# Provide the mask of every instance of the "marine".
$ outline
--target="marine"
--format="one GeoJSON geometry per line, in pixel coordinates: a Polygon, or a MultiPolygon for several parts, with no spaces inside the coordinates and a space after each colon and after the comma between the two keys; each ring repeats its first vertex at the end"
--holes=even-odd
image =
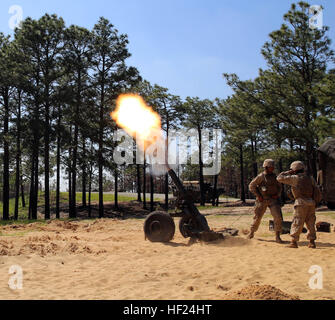
{"type": "Polygon", "coordinates": [[[321,193],[313,177],[306,175],[306,168],[303,162],[299,161],[296,161],[291,164],[290,171],[280,173],[277,178],[278,182],[291,186],[293,195],[295,200],[294,207],[294,215],[290,233],[291,237],[291,241],[290,248],[298,248],[298,244],[305,222],[309,232],[307,238],[310,242],[308,248],[316,248],[315,240],[317,239],[315,226],[316,218],[315,211],[317,203],[321,197],[321,193]]]}
{"type": "Polygon", "coordinates": [[[279,199],[281,195],[282,189],[282,185],[277,181],[275,172],[274,174],[275,165],[275,161],[271,159],[266,159],[263,164],[264,172],[259,175],[251,182],[249,186],[249,190],[256,196],[256,200],[254,212],[254,217],[248,237],[249,239],[253,238],[255,233],[259,228],[262,219],[268,207],[269,207],[272,215],[274,219],[274,225],[276,236],[276,243],[283,243],[280,236],[282,231],[282,223],[283,221],[279,199]]]}

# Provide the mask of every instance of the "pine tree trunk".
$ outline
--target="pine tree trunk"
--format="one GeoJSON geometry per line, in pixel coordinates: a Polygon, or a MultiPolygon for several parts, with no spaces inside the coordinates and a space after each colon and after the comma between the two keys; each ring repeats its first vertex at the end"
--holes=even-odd
{"type": "MultiPolygon", "coordinates": [[[[14,220],[18,220],[19,201],[20,195],[20,163],[18,159],[16,159],[16,171],[15,188],[15,201],[14,216],[14,220]]],[[[18,154],[17,157],[20,157],[18,154]]]]}
{"type": "Polygon", "coordinates": [[[141,203],[142,202],[141,195],[141,182],[140,165],[138,164],[136,165],[137,175],[137,201],[141,203]]]}
{"type": "MultiPolygon", "coordinates": [[[[31,219],[33,220],[37,220],[38,195],[38,189],[39,167],[39,133],[37,130],[37,124],[35,128],[35,125],[34,128],[34,135],[33,156],[33,162],[34,162],[32,174],[33,176],[32,182],[33,180],[32,191],[32,200],[31,215],[31,219]]],[[[36,123],[38,123],[38,114],[35,110],[35,119],[36,123]]]]}
{"type": "MultiPolygon", "coordinates": [[[[50,164],[49,156],[50,148],[50,116],[49,103],[47,100],[45,111],[45,137],[44,135],[45,142],[44,159],[45,159],[44,163],[45,167],[45,218],[46,220],[50,219],[50,188],[49,184],[50,164]]],[[[47,88],[47,94],[49,91],[48,86],[47,88]]]]}
{"type": "Polygon", "coordinates": [[[307,168],[308,174],[312,175],[316,180],[317,178],[317,172],[316,159],[315,150],[311,142],[307,141],[306,146],[306,152],[307,164],[307,168]]]}
{"type": "MultiPolygon", "coordinates": [[[[35,152],[37,152],[36,155],[37,155],[35,159],[35,167],[34,176],[35,174],[34,181],[34,185],[33,202],[32,219],[35,220],[37,220],[38,201],[39,197],[39,172],[38,167],[39,169],[39,164],[38,151],[35,152]]],[[[37,147],[36,149],[38,150],[37,147]]]]}
{"type": "Polygon", "coordinates": [[[99,162],[99,218],[103,218],[104,216],[104,210],[103,193],[103,172],[102,159],[101,161],[102,157],[100,154],[99,159],[100,159],[99,162]]]}
{"type": "MultiPolygon", "coordinates": [[[[68,170],[68,186],[69,200],[68,198],[69,204],[69,217],[71,212],[73,203],[72,197],[74,196],[72,193],[72,174],[71,169],[72,151],[72,147],[70,147],[69,149],[69,153],[68,170]]],[[[72,145],[72,124],[70,127],[70,145],[72,145]]]]}
{"type": "Polygon", "coordinates": [[[24,208],[26,207],[25,198],[24,190],[23,179],[23,175],[21,175],[20,179],[21,191],[21,195],[22,207],[24,208]]]}
{"type": "Polygon", "coordinates": [[[57,162],[56,185],[56,219],[60,219],[60,146],[58,142],[57,145],[57,162]]]}
{"type": "Polygon", "coordinates": [[[4,119],[4,132],[3,130],[4,138],[4,155],[3,160],[4,158],[3,165],[3,220],[9,220],[9,144],[7,134],[8,136],[9,122],[9,102],[8,89],[5,89],[3,95],[5,112],[4,119]]]}
{"type": "Polygon", "coordinates": [[[34,157],[32,154],[31,163],[31,170],[30,183],[30,187],[29,204],[29,215],[28,213],[29,220],[32,220],[33,205],[34,197],[34,189],[35,167],[35,162],[34,157]]]}
{"type": "Polygon", "coordinates": [[[76,98],[75,121],[74,136],[74,140],[72,170],[72,195],[73,195],[71,208],[70,213],[70,217],[72,218],[76,218],[77,216],[76,194],[77,190],[77,162],[78,154],[79,132],[79,117],[81,109],[81,73],[79,69],[77,72],[78,76],[77,91],[76,98]]]}
{"type": "Polygon", "coordinates": [[[33,130],[33,134],[34,140],[33,138],[31,165],[31,178],[30,189],[29,212],[29,216],[31,220],[37,220],[38,191],[38,187],[39,169],[39,145],[40,141],[39,124],[39,109],[40,107],[37,101],[35,101],[33,120],[32,124],[33,130]]]}
{"type": "Polygon", "coordinates": [[[77,183],[76,185],[77,179],[77,164],[78,144],[78,124],[76,124],[75,127],[74,132],[74,145],[72,153],[72,159],[71,174],[72,184],[71,182],[72,194],[72,198],[70,212],[70,218],[76,218],[77,216],[76,196],[77,188],[77,183]]]}
{"type": "Polygon", "coordinates": [[[22,157],[20,157],[20,169],[21,167],[20,172],[21,172],[20,179],[21,194],[21,198],[22,206],[24,209],[26,206],[25,196],[24,189],[23,176],[22,161],[22,157]]]}
{"type": "Polygon", "coordinates": [[[83,161],[82,170],[82,204],[85,209],[87,207],[86,194],[86,185],[87,181],[86,172],[86,140],[87,139],[83,138],[83,146],[82,144],[83,150],[83,158],[82,163],[83,161]]]}
{"type": "Polygon", "coordinates": [[[15,197],[15,201],[14,220],[18,220],[19,201],[20,193],[20,176],[21,176],[20,172],[21,152],[21,143],[20,145],[21,139],[21,93],[19,90],[18,95],[18,107],[17,128],[17,134],[16,149],[17,147],[16,156],[16,172],[15,193],[16,191],[15,197]]]}
{"type": "Polygon", "coordinates": [[[154,210],[154,185],[153,172],[152,167],[151,165],[150,180],[150,212],[153,212],[154,210]]]}
{"type": "Polygon", "coordinates": [[[258,173],[258,165],[256,159],[256,142],[254,142],[251,138],[251,149],[252,153],[253,167],[253,176],[254,178],[257,177],[258,173]]]}
{"type": "Polygon", "coordinates": [[[245,189],[244,180],[245,182],[244,175],[244,168],[243,149],[243,145],[240,145],[240,174],[241,192],[241,199],[244,204],[246,202],[245,189]]]}
{"type": "Polygon", "coordinates": [[[200,184],[201,202],[201,206],[205,206],[205,202],[204,185],[203,167],[202,152],[202,141],[201,130],[198,126],[198,130],[199,148],[199,172],[200,184]]]}
{"type": "Polygon", "coordinates": [[[104,123],[104,116],[105,94],[105,57],[103,57],[102,77],[101,82],[101,88],[100,103],[99,126],[99,133],[98,142],[99,146],[98,155],[98,168],[99,174],[98,172],[99,178],[98,177],[99,182],[99,218],[103,218],[104,216],[104,211],[103,188],[103,145],[104,123]]]}
{"type": "Polygon", "coordinates": [[[213,196],[212,205],[214,206],[218,206],[219,201],[218,200],[217,192],[218,192],[217,188],[218,182],[218,175],[215,175],[214,180],[213,196]]]}
{"type": "Polygon", "coordinates": [[[92,165],[90,165],[89,174],[89,188],[88,193],[89,191],[88,200],[88,217],[91,218],[91,210],[92,212],[91,203],[91,199],[92,183],[92,165]]]}
{"type": "MultiPolygon", "coordinates": [[[[165,175],[165,205],[166,211],[168,211],[169,201],[169,176],[167,172],[165,175]]],[[[167,118],[167,124],[166,128],[167,136],[165,146],[165,159],[166,165],[170,164],[168,162],[169,156],[168,158],[169,152],[169,123],[167,118]]]]}
{"type": "Polygon", "coordinates": [[[118,202],[118,172],[116,167],[114,177],[114,196],[115,206],[115,210],[118,210],[119,209],[118,202]]]}
{"type": "Polygon", "coordinates": [[[71,170],[69,170],[68,175],[68,186],[69,192],[68,190],[69,196],[69,200],[68,198],[69,204],[69,212],[70,214],[70,209],[72,205],[72,185],[71,170]]]}
{"type": "Polygon", "coordinates": [[[57,127],[57,153],[56,158],[57,156],[56,163],[57,161],[56,184],[56,219],[60,219],[60,170],[61,170],[60,166],[60,162],[61,142],[61,135],[60,131],[61,119],[61,110],[59,110],[58,120],[57,127]]]}

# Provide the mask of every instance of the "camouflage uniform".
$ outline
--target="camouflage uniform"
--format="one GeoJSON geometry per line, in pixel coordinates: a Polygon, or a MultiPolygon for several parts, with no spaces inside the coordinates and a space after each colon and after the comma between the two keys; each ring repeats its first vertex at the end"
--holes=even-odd
{"type": "Polygon", "coordinates": [[[258,230],[262,219],[267,208],[269,207],[272,215],[274,219],[274,226],[276,232],[282,232],[282,217],[280,204],[278,199],[273,199],[273,196],[279,198],[281,194],[282,190],[282,185],[278,182],[274,173],[270,174],[263,172],[254,179],[250,184],[249,189],[254,195],[258,197],[262,197],[264,199],[263,203],[256,199],[255,213],[253,222],[251,226],[251,232],[254,233],[258,230]]]}
{"type": "Polygon", "coordinates": [[[285,172],[280,174],[277,178],[278,182],[291,186],[293,195],[295,200],[294,207],[294,216],[291,231],[292,242],[298,242],[305,223],[309,232],[307,238],[311,241],[315,241],[317,237],[316,236],[316,231],[315,227],[316,217],[315,213],[316,203],[313,198],[314,192],[318,187],[313,177],[308,176],[304,173],[292,174],[289,172],[285,172]]]}

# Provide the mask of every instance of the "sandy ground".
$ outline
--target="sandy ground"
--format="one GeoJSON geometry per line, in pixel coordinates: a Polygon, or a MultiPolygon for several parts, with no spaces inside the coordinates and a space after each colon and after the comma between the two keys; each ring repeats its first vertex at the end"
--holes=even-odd
{"type": "MultiPolygon", "coordinates": [[[[246,240],[243,230],[248,228],[252,219],[252,206],[242,208],[223,208],[205,212],[210,226],[214,229],[233,227],[240,230],[240,236],[227,238],[223,241],[208,244],[200,243],[189,245],[187,239],[182,238],[178,230],[172,242],[168,244],[152,243],[144,240],[143,219],[133,219],[121,220],[111,219],[78,221],[73,222],[53,221],[47,224],[34,224],[23,226],[8,226],[0,228],[0,299],[187,299],[335,299],[335,233],[318,233],[318,248],[314,250],[307,248],[306,235],[302,235],[300,249],[290,249],[275,243],[273,233],[268,230],[269,215],[265,216],[261,227],[254,240],[246,240]],[[9,288],[8,283],[10,277],[9,268],[13,265],[19,265],[23,271],[23,290],[13,290],[9,288]],[[311,276],[308,271],[312,265],[319,265],[323,271],[323,290],[310,290],[308,283],[311,276]]],[[[317,216],[319,221],[327,221],[335,224],[334,213],[330,214],[322,210],[317,216]]],[[[291,206],[286,206],[284,210],[286,214],[285,220],[290,220],[291,206]]],[[[284,234],[283,238],[288,244],[289,236],[284,234]]]]}

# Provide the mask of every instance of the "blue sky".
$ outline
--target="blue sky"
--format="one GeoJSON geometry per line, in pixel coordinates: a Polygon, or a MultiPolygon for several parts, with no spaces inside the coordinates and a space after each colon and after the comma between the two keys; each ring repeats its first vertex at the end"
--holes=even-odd
{"type": "MultiPolygon", "coordinates": [[[[187,0],[81,0],[0,0],[0,31],[8,34],[12,32],[7,24],[11,16],[8,11],[12,5],[21,5],[24,17],[38,18],[46,13],[55,13],[63,17],[67,25],[76,24],[91,29],[101,15],[108,18],[121,33],[127,33],[130,41],[129,47],[132,57],[128,60],[128,64],[137,67],[143,77],[151,82],[169,88],[171,93],[179,95],[183,98],[187,96],[196,96],[213,99],[217,97],[224,98],[231,92],[222,77],[222,73],[236,73],[243,79],[249,79],[257,76],[259,67],[266,67],[260,52],[262,46],[268,38],[268,33],[280,28],[284,14],[289,10],[291,3],[297,1],[281,0],[187,0]]],[[[324,5],[324,24],[330,26],[329,38],[335,39],[335,0],[316,0],[310,3],[324,5]]]]}

